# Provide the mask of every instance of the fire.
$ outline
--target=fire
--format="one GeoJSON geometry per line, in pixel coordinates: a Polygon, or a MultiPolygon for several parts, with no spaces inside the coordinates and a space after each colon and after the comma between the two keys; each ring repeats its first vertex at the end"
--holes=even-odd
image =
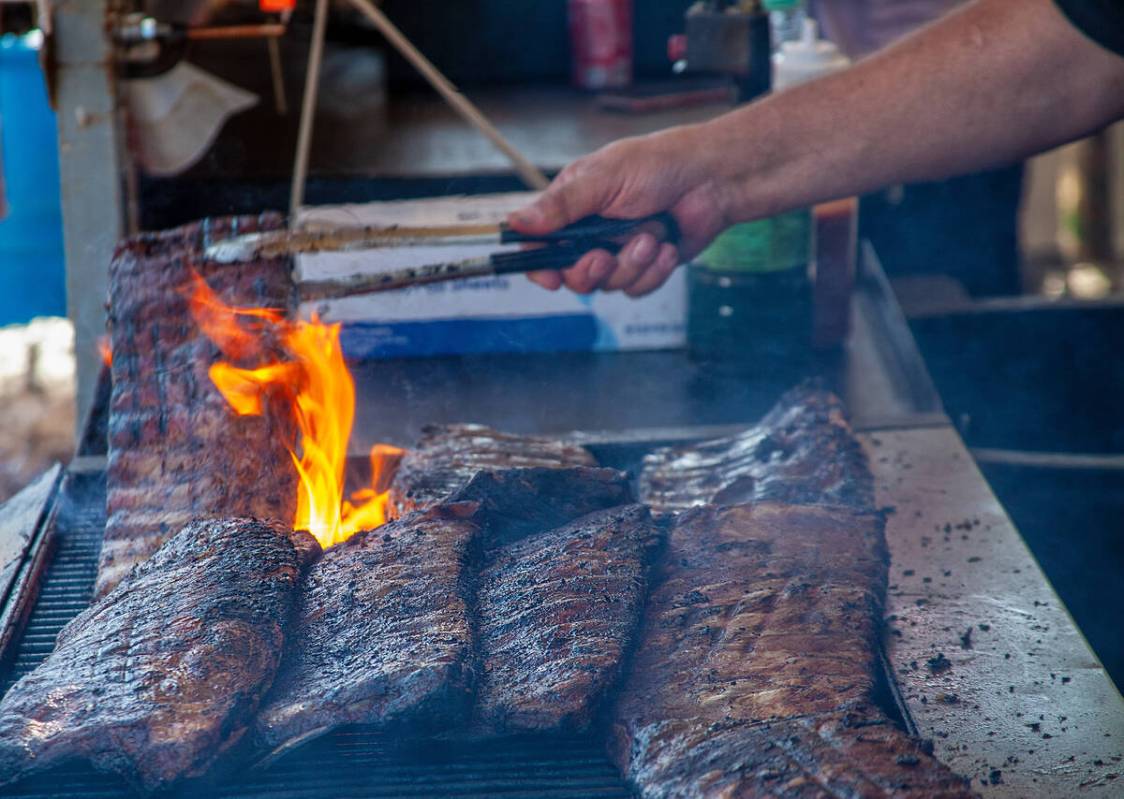
{"type": "Polygon", "coordinates": [[[97,347],[99,355],[104,366],[108,367],[112,367],[112,348],[108,336],[102,335],[97,340],[97,347]]]}
{"type": "Polygon", "coordinates": [[[383,525],[390,517],[388,477],[403,451],[388,445],[377,445],[371,449],[371,484],[344,500],[344,483],[347,451],[355,410],[355,384],[344,361],[339,339],[340,324],[322,324],[315,315],[310,321],[290,320],[276,309],[236,308],[225,305],[196,273],[189,294],[191,311],[203,331],[231,361],[259,363],[250,369],[225,360],[211,366],[210,378],[238,415],[261,415],[280,404],[293,414],[300,440],[287,445],[299,478],[295,529],[308,529],[325,548],[338,544],[358,532],[383,525]],[[269,352],[284,351],[290,358],[276,361],[269,352]]]}

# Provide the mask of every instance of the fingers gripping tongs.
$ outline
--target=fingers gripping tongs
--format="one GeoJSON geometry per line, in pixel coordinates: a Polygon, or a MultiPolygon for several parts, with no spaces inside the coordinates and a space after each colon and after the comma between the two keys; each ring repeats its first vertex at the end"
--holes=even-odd
{"type": "Polygon", "coordinates": [[[235,263],[258,258],[271,258],[289,254],[421,246],[508,244],[538,245],[461,260],[330,279],[301,281],[298,285],[301,301],[329,299],[385,291],[450,280],[566,268],[592,250],[603,249],[615,254],[634,234],[649,232],[662,242],[677,243],[678,228],[671,214],[661,213],[652,216],[630,220],[590,216],[548,234],[536,235],[524,234],[504,224],[443,227],[342,228],[333,230],[273,231],[249,234],[211,244],[206,250],[206,258],[221,263],[235,263]]]}

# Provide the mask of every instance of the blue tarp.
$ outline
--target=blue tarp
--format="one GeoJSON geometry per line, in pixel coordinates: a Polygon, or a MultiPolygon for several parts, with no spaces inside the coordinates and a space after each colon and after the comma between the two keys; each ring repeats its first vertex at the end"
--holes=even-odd
{"type": "Polygon", "coordinates": [[[38,58],[39,34],[33,33],[22,37],[7,35],[0,37],[0,153],[8,210],[7,216],[0,220],[0,325],[24,322],[36,316],[65,314],[65,270],[59,190],[58,152],[55,116],[49,105],[44,81],[38,58]]]}

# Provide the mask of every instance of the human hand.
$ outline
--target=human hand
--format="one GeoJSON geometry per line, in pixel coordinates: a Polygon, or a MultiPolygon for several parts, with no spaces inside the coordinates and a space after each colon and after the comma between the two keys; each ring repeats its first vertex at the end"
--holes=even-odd
{"type": "Polygon", "coordinates": [[[728,223],[716,182],[708,178],[694,128],[683,127],[647,136],[619,140],[568,165],[534,203],[511,214],[507,222],[515,229],[530,234],[545,234],[594,213],[611,218],[635,219],[666,210],[675,217],[680,230],[679,245],[658,241],[653,234],[644,231],[632,237],[615,256],[603,249],[590,251],[565,271],[535,271],[528,276],[542,287],[555,291],[563,285],[579,293],[620,290],[633,297],[645,296],[663,284],[677,265],[699,253],[728,223]]]}

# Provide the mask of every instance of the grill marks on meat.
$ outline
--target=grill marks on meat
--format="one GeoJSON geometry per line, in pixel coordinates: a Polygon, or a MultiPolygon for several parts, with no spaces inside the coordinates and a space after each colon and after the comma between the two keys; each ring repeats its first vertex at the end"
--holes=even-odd
{"type": "Polygon", "coordinates": [[[969,795],[965,783],[927,755],[869,704],[876,673],[877,632],[885,589],[887,556],[881,515],[851,509],[761,503],[754,506],[700,508],[683,514],[672,532],[645,615],[643,632],[623,691],[614,710],[610,750],[623,771],[644,797],[969,795]]]}
{"type": "Polygon", "coordinates": [[[786,393],[759,424],[738,435],[685,446],[658,450],[647,456],[639,480],[640,500],[661,511],[679,510],[712,502],[727,505],[764,501],[848,506],[863,509],[874,508],[873,480],[861,445],[854,439],[840,400],[833,394],[808,383],[786,393]]]}
{"type": "Polygon", "coordinates": [[[275,686],[257,719],[256,735],[275,755],[343,724],[356,723],[384,726],[397,722],[421,724],[432,720],[454,723],[466,716],[474,683],[469,609],[470,595],[468,566],[479,529],[472,519],[473,504],[441,505],[410,514],[373,531],[364,532],[326,551],[322,559],[308,570],[300,594],[291,642],[275,686]]]}
{"type": "Polygon", "coordinates": [[[391,502],[401,512],[443,501],[480,471],[538,467],[557,468],[580,466],[592,467],[597,465],[591,454],[582,447],[551,438],[508,434],[480,425],[463,424],[426,427],[417,445],[406,453],[399,466],[392,484],[391,502]]]}
{"type": "MultiPolygon", "coordinates": [[[[476,687],[477,654],[472,620],[482,552],[486,548],[504,555],[505,545],[533,531],[564,525],[576,517],[630,500],[626,476],[612,470],[588,468],[517,468],[478,472],[448,501],[412,512],[376,530],[364,532],[331,549],[308,572],[300,593],[295,633],[276,685],[258,718],[257,739],[275,756],[348,722],[382,726],[402,723],[423,727],[436,721],[452,726],[467,719],[476,687]]],[[[565,539],[575,538],[574,552],[587,545],[591,572],[598,558],[605,581],[627,592],[614,612],[626,607],[636,625],[644,587],[629,583],[629,575],[644,568],[642,561],[617,562],[642,547],[651,521],[646,510],[634,508],[549,535],[524,550],[545,563],[565,539]]],[[[570,715],[580,715],[593,701],[580,697],[583,676],[575,676],[570,687],[570,715]]],[[[603,674],[589,677],[585,690],[595,692],[612,677],[611,657],[598,666],[603,674]]],[[[528,639],[540,633],[534,623],[555,627],[558,621],[530,615],[522,623],[528,639]]],[[[608,613],[603,640],[627,624],[608,613]]],[[[573,564],[552,563],[562,576],[573,564]]]]}
{"type": "Polygon", "coordinates": [[[866,700],[873,686],[879,612],[887,578],[881,516],[852,510],[765,504],[724,509],[711,506],[684,513],[674,529],[647,609],[644,636],[617,712],[625,719],[682,719],[703,713],[711,721],[733,719],[757,721],[838,710],[866,700]]]}
{"type": "MultiPolygon", "coordinates": [[[[193,521],[122,581],[118,587],[69,623],[60,633],[54,652],[35,670],[16,683],[0,703],[0,785],[65,761],[83,757],[100,770],[117,772],[144,791],[158,790],[181,778],[201,775],[243,734],[276,672],[285,638],[284,627],[291,610],[302,559],[293,543],[279,528],[253,519],[193,521]]],[[[301,542],[302,550],[313,555],[316,543],[301,542]]]]}
{"type": "Polygon", "coordinates": [[[625,653],[631,648],[647,591],[649,565],[660,541],[660,533],[645,506],[633,505],[590,514],[568,525],[531,536],[497,550],[482,571],[477,597],[478,634],[482,669],[477,702],[479,721],[496,732],[529,732],[587,728],[607,690],[617,682],[625,653]]]}
{"type": "Polygon", "coordinates": [[[208,377],[208,370],[219,354],[193,321],[184,292],[194,268],[226,303],[239,306],[288,307],[292,292],[288,261],[279,259],[241,264],[236,268],[205,262],[201,253],[209,240],[236,234],[279,227],[279,216],[216,219],[157,234],[146,234],[121,244],[110,267],[110,322],[113,358],[109,434],[107,524],[95,592],[101,597],[135,565],[150,556],[164,541],[192,519],[249,516],[290,521],[294,511],[296,475],[283,443],[296,435],[268,417],[235,416],[208,377]]]}

